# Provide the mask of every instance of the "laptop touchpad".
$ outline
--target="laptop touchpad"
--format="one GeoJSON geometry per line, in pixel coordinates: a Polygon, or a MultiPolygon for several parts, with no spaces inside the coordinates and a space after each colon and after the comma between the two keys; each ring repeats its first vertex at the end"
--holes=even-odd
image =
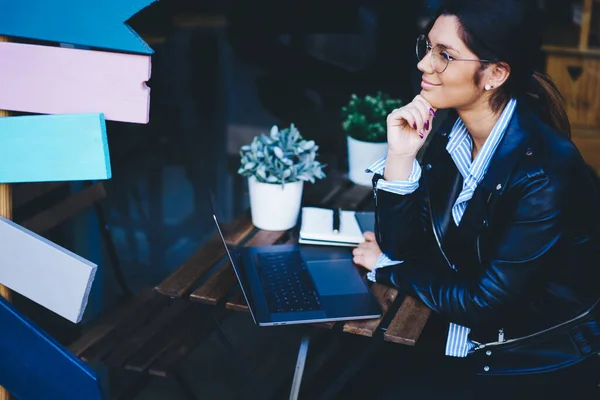
{"type": "Polygon", "coordinates": [[[365,284],[353,263],[346,260],[329,260],[327,261],[310,261],[306,263],[310,273],[314,281],[320,296],[357,294],[368,292],[368,288],[365,284]]]}

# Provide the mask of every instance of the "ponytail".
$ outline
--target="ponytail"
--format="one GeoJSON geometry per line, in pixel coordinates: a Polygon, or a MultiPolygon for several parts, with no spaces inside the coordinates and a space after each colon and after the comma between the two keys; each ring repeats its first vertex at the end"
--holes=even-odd
{"type": "Polygon", "coordinates": [[[558,90],[554,83],[548,75],[535,71],[532,76],[530,95],[536,99],[536,104],[540,118],[546,123],[555,129],[571,138],[571,128],[562,96],[558,90]]]}

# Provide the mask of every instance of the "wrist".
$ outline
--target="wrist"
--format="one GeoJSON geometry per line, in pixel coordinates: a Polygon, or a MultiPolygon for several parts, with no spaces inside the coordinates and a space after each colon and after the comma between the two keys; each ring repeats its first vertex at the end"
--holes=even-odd
{"type": "Polygon", "coordinates": [[[415,161],[415,156],[406,156],[387,156],[386,163],[384,173],[384,179],[388,181],[403,181],[407,180],[412,172],[415,161]]]}
{"type": "Polygon", "coordinates": [[[416,154],[396,153],[392,151],[388,150],[386,159],[395,161],[399,162],[403,162],[412,161],[416,158],[416,154]]]}

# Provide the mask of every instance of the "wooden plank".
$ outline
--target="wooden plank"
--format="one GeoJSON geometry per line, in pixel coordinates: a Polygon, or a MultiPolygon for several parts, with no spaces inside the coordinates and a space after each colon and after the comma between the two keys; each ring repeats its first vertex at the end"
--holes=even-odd
{"type": "Polygon", "coordinates": [[[0,266],[0,283],[50,310],[75,323],[80,322],[86,307],[93,280],[96,272],[97,265],[20,226],[4,217],[0,217],[0,252],[2,259],[0,266]]]}
{"type": "Polygon", "coordinates": [[[154,316],[152,320],[132,334],[126,337],[122,342],[117,344],[110,352],[110,353],[104,360],[105,364],[110,367],[122,367],[129,358],[130,358],[150,340],[165,328],[173,333],[174,326],[171,324],[191,306],[191,303],[182,299],[175,299],[154,316]]]}
{"type": "Polygon", "coordinates": [[[202,326],[206,326],[206,319],[198,312],[197,308],[192,306],[188,308],[175,319],[167,326],[163,327],[162,331],[149,340],[132,358],[127,361],[124,369],[141,373],[147,371],[152,364],[161,356],[166,352],[175,347],[183,346],[183,340],[191,331],[198,333],[202,326]]]}
{"type": "Polygon", "coordinates": [[[397,290],[378,284],[373,284],[371,290],[382,309],[382,317],[374,319],[350,321],[344,324],[343,331],[349,333],[365,336],[372,337],[374,333],[379,326],[386,315],[391,305],[397,297],[397,290]]]}
{"type": "Polygon", "coordinates": [[[591,24],[593,4],[593,0],[584,0],[582,8],[582,16],[580,33],[579,44],[579,49],[587,49],[589,45],[589,40],[591,24]]]}
{"type": "Polygon", "coordinates": [[[102,180],[111,178],[111,170],[105,122],[103,114],[78,114],[72,115],[30,116],[0,118],[0,157],[3,161],[0,165],[0,183],[11,183],[65,181],[102,180]]]}
{"type": "Polygon", "coordinates": [[[230,261],[227,261],[225,265],[221,267],[204,283],[190,295],[190,300],[215,306],[220,303],[235,284],[237,280],[230,261]]]}
{"type": "Polygon", "coordinates": [[[327,329],[331,330],[335,326],[336,322],[321,322],[319,323],[315,323],[309,324],[309,325],[325,329],[327,329]]]}
{"type": "MultiPolygon", "coordinates": [[[[226,255],[220,236],[217,234],[172,274],[156,286],[155,290],[163,295],[171,297],[181,297],[188,293],[198,280],[226,255]]],[[[249,214],[245,214],[244,216],[234,221],[224,228],[224,235],[227,241],[235,245],[239,245],[254,229],[249,214]]]]}
{"type": "Polygon", "coordinates": [[[117,346],[144,326],[146,326],[169,302],[168,298],[155,293],[141,307],[137,308],[134,314],[129,315],[127,319],[121,322],[116,328],[106,335],[99,341],[90,347],[79,356],[83,361],[88,362],[92,360],[102,360],[106,356],[117,346]]]}
{"type": "Polygon", "coordinates": [[[43,196],[59,188],[67,185],[67,182],[40,182],[36,183],[16,184],[12,186],[13,192],[13,208],[17,208],[43,196]]]}
{"type": "Polygon", "coordinates": [[[541,48],[545,52],[552,55],[557,55],[578,57],[595,58],[595,59],[600,58],[600,48],[593,48],[581,49],[577,47],[562,46],[554,45],[545,45],[541,48]]]}
{"type": "Polygon", "coordinates": [[[107,196],[103,185],[101,182],[95,184],[72,195],[66,199],[47,210],[43,211],[21,223],[23,227],[39,234],[44,233],[89,207],[96,202],[107,196]]]}
{"type": "Polygon", "coordinates": [[[114,0],[92,1],[70,0],[56,0],[49,2],[45,0],[0,0],[1,11],[0,16],[0,35],[95,47],[134,53],[153,54],[152,50],[125,22],[138,12],[157,0],[114,0]]]}
{"type": "Polygon", "coordinates": [[[0,366],[0,384],[7,390],[19,399],[43,400],[49,398],[71,400],[82,399],[101,400],[102,398],[96,373],[12,306],[4,299],[0,297],[0,352],[2,359],[0,366]]]}
{"type": "Polygon", "coordinates": [[[248,312],[249,310],[245,299],[241,290],[238,290],[233,296],[226,304],[226,308],[235,311],[239,311],[248,312]]]}
{"type": "Polygon", "coordinates": [[[150,90],[146,85],[151,73],[151,60],[149,56],[136,55],[13,43],[0,43],[0,57],[3,61],[0,65],[0,109],[43,114],[62,114],[103,113],[107,120],[146,124],[149,120],[150,90]]]}
{"type": "MultiPolygon", "coordinates": [[[[186,358],[201,342],[205,340],[214,329],[214,325],[205,314],[200,314],[188,319],[191,323],[187,324],[172,341],[170,346],[158,356],[156,360],[151,365],[149,369],[149,374],[160,377],[166,377],[173,371],[177,369],[186,358]]],[[[227,311],[216,318],[223,318],[230,313],[227,311]]],[[[141,369],[142,365],[137,370],[141,369]]]]}
{"type": "Polygon", "coordinates": [[[80,338],[68,346],[70,351],[79,357],[88,349],[103,339],[107,335],[116,329],[133,315],[140,309],[146,305],[151,298],[155,295],[152,289],[146,289],[139,293],[137,296],[126,303],[118,306],[112,310],[105,312],[97,321],[93,323],[92,327],[85,331],[80,338]]]}
{"type": "Polygon", "coordinates": [[[413,346],[415,345],[428,319],[431,314],[431,310],[421,302],[409,296],[407,296],[384,334],[384,340],[391,342],[413,346]]]}

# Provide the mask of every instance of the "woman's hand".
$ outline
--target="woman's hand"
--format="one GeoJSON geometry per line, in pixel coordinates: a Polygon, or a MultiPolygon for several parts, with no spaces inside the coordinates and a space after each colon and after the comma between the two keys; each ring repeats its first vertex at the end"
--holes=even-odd
{"type": "Polygon", "coordinates": [[[375,268],[376,263],[381,253],[382,253],[376,241],[375,233],[371,232],[365,232],[364,237],[365,241],[357,246],[353,251],[353,262],[358,265],[363,267],[371,271],[375,268]]]}
{"type": "Polygon", "coordinates": [[[407,158],[414,158],[424,143],[426,138],[431,131],[432,123],[436,110],[421,95],[417,95],[412,102],[401,108],[395,110],[387,116],[387,124],[388,157],[407,158]]]}

